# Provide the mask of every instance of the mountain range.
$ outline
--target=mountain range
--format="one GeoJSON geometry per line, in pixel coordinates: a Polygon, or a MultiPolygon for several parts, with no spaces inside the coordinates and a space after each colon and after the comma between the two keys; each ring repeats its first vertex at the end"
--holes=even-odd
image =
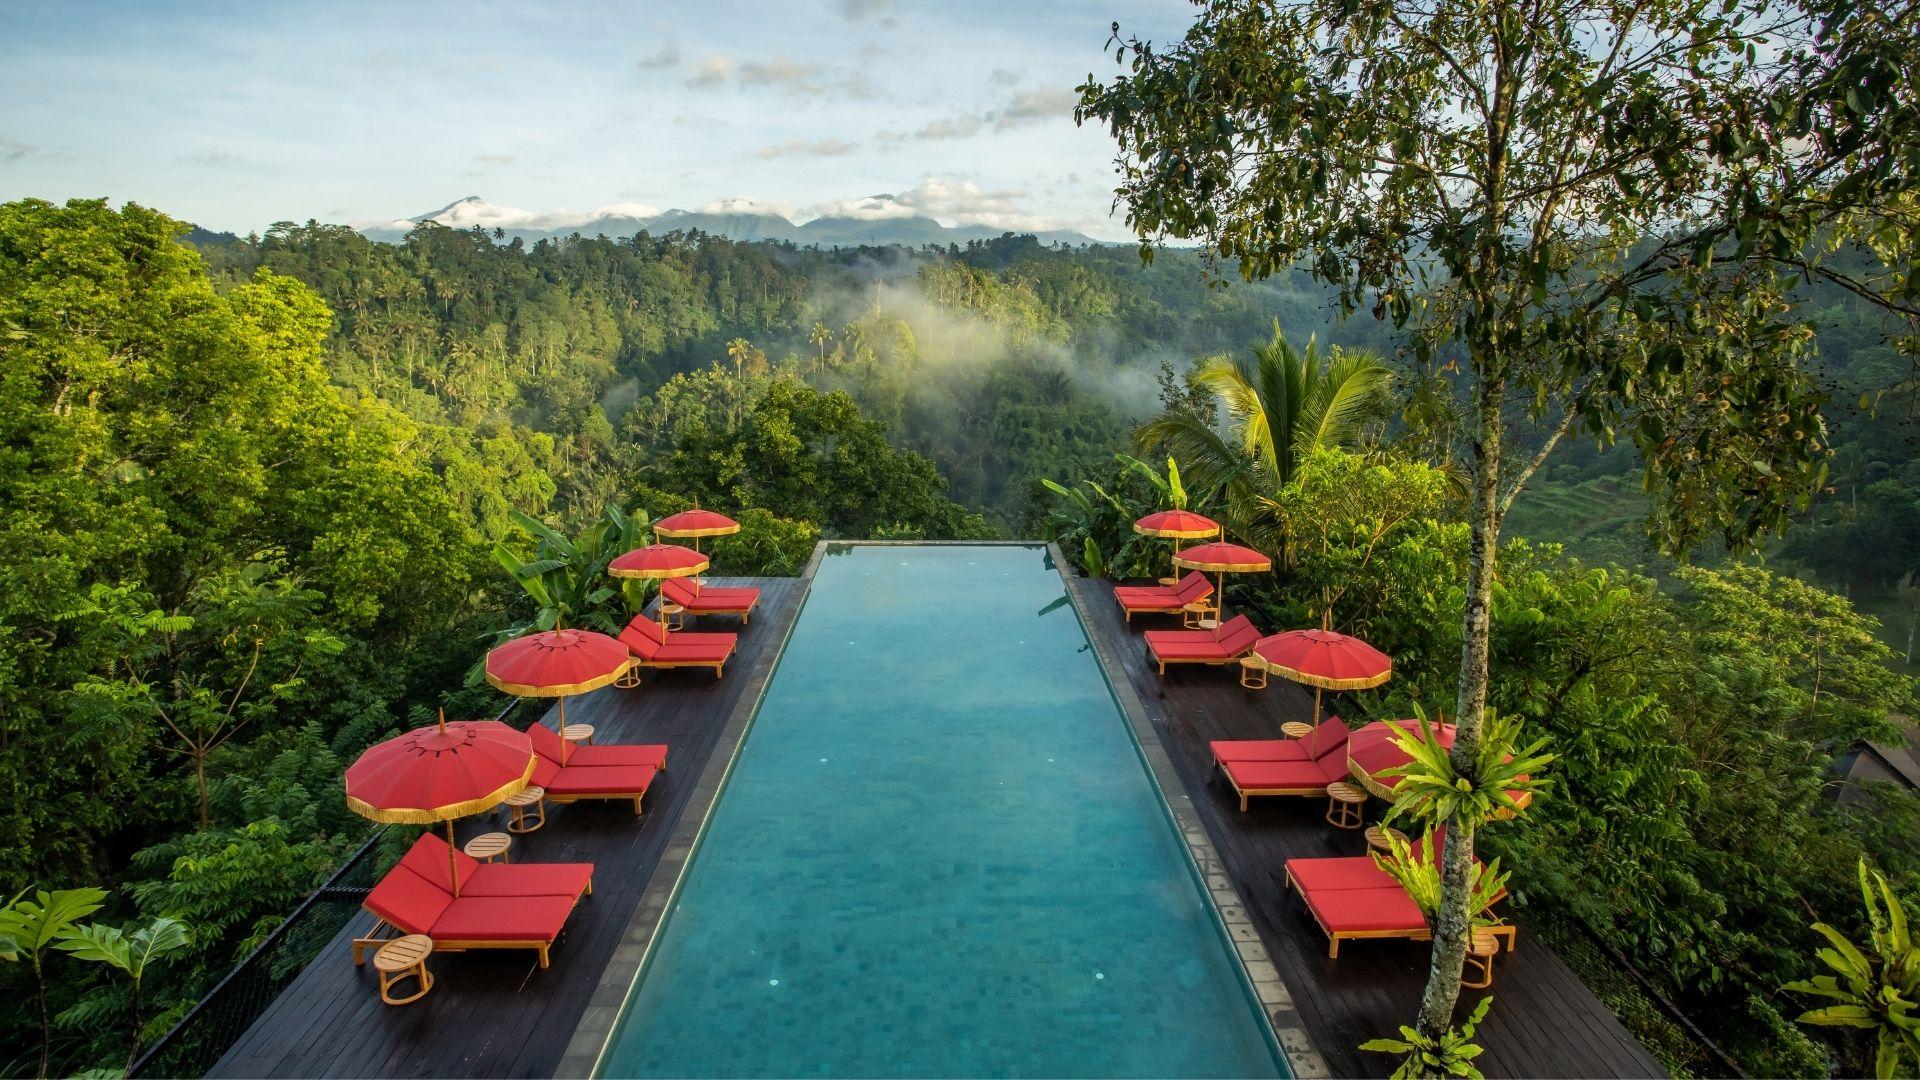
{"type": "Polygon", "coordinates": [[[359,224],[354,227],[372,239],[396,242],[419,223],[430,222],[454,228],[477,228],[531,241],[575,235],[630,236],[638,232],[702,231],[740,241],[777,241],[824,248],[897,245],[916,247],[996,238],[1011,231],[1029,232],[1045,244],[1091,245],[1100,242],[1072,230],[1010,230],[975,224],[946,225],[933,218],[905,212],[871,216],[820,216],[798,223],[763,205],[737,199],[698,211],[671,209],[662,212],[631,204],[616,204],[586,214],[534,213],[498,206],[471,195],[430,213],[403,219],[359,224]]]}

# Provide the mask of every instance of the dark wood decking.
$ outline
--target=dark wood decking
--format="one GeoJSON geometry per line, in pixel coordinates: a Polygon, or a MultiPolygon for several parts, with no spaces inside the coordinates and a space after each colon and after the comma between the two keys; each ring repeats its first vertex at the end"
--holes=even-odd
{"type": "MultiPolygon", "coordinates": [[[[645,816],[637,820],[625,802],[589,802],[550,808],[548,827],[514,839],[512,861],[594,861],[594,895],[584,898],[552,953],[552,967],[542,972],[529,949],[434,955],[429,962],[438,982],[423,1000],[401,1008],[382,1005],[371,965],[355,968],[346,943],[370,924],[371,917],[357,918],[269,1008],[209,1073],[216,1076],[552,1076],[717,742],[724,722],[758,672],[771,663],[799,608],[802,579],[714,580],[718,584],[751,584],[762,589],[762,601],[721,681],[702,669],[650,673],[639,690],[604,689],[568,702],[568,722],[595,724],[596,742],[667,743],[670,763],[647,794],[645,816]]],[[[461,839],[498,826],[487,818],[458,822],[461,839]]],[[[737,620],[710,617],[699,629],[737,629],[737,620]]]]}
{"type": "MultiPolygon", "coordinates": [[[[1313,1041],[1334,1076],[1385,1076],[1395,1063],[1390,1055],[1361,1053],[1357,1045],[1414,1020],[1425,981],[1429,947],[1424,942],[1346,941],[1338,959],[1328,959],[1326,938],[1283,884],[1287,858],[1364,854],[1365,846],[1358,833],[1335,830],[1324,822],[1325,799],[1255,798],[1246,814],[1213,768],[1208,743],[1215,739],[1275,738],[1282,721],[1311,719],[1312,693],[1275,677],[1265,692],[1240,688],[1236,668],[1175,667],[1163,683],[1148,660],[1138,631],[1173,621],[1144,617],[1128,628],[1105,582],[1075,578],[1068,582],[1090,627],[1126,670],[1109,674],[1129,681],[1145,706],[1275,964],[1313,1041]]],[[[1667,1075],[1661,1066],[1557,956],[1522,928],[1517,951],[1497,957],[1492,993],[1497,999],[1477,1040],[1487,1049],[1478,1064],[1489,1077],[1634,1077],[1667,1075]]],[[[1462,997],[1462,1016],[1482,992],[1467,991],[1462,997]]]]}

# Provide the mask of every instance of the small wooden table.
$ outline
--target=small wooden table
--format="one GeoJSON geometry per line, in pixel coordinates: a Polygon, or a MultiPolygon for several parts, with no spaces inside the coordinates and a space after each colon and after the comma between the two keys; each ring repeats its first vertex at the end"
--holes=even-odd
{"type": "Polygon", "coordinates": [[[1371,849],[1387,852],[1392,849],[1388,841],[1389,836],[1396,838],[1403,844],[1409,843],[1409,838],[1399,830],[1377,825],[1367,827],[1363,833],[1367,846],[1371,849]]]}
{"type": "Polygon", "coordinates": [[[1483,989],[1490,987],[1493,979],[1492,962],[1499,949],[1499,940],[1492,928],[1475,927],[1470,935],[1461,985],[1466,988],[1483,989]]]}
{"type": "Polygon", "coordinates": [[[504,862],[510,862],[509,851],[512,841],[511,835],[504,832],[488,832],[474,837],[463,845],[462,850],[468,856],[485,863],[497,858],[504,862]]]}
{"type": "Polygon", "coordinates": [[[1219,624],[1219,608],[1209,600],[1201,599],[1182,606],[1183,626],[1188,629],[1216,629],[1219,624]]]}
{"type": "Polygon", "coordinates": [[[1239,658],[1240,673],[1239,680],[1243,687],[1254,689],[1264,689],[1268,684],[1268,671],[1264,661],[1250,654],[1239,658]]]}
{"type": "Polygon", "coordinates": [[[372,961],[380,980],[380,998],[386,1004],[395,1006],[408,1004],[426,995],[433,985],[434,979],[426,967],[425,960],[434,951],[431,937],[419,934],[409,934],[384,943],[376,952],[372,961]],[[393,986],[409,977],[417,979],[417,989],[409,995],[401,997],[392,995],[393,986]]]}
{"type": "Polygon", "coordinates": [[[566,725],[561,734],[566,741],[580,743],[591,744],[596,730],[592,724],[578,723],[566,725]]]}
{"type": "Polygon", "coordinates": [[[545,825],[544,788],[531,785],[503,801],[502,805],[509,807],[510,815],[506,828],[511,833],[520,834],[535,831],[545,825]]]}
{"type": "Polygon", "coordinates": [[[1369,797],[1366,791],[1354,784],[1338,781],[1327,785],[1326,792],[1330,800],[1326,817],[1327,822],[1337,828],[1348,829],[1360,828],[1364,823],[1363,806],[1369,797]]]}
{"type": "Polygon", "coordinates": [[[1296,739],[1303,738],[1313,733],[1315,729],[1314,725],[1296,721],[1294,722],[1286,722],[1281,725],[1281,729],[1284,736],[1296,739]]]}
{"type": "Polygon", "coordinates": [[[662,624],[672,630],[684,629],[686,622],[686,613],[685,608],[677,604],[662,601],[659,610],[662,624]]]}

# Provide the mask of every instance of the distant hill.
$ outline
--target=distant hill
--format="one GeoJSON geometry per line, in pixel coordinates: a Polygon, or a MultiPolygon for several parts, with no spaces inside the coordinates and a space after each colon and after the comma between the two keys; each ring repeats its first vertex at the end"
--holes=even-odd
{"type": "MultiPolygon", "coordinates": [[[[358,230],[374,240],[397,241],[420,222],[431,222],[459,229],[478,227],[531,241],[574,234],[628,236],[638,232],[702,231],[740,241],[771,241],[826,248],[895,245],[915,247],[991,239],[1008,234],[1008,230],[979,225],[947,226],[932,218],[916,216],[859,217],[820,217],[799,223],[748,202],[698,211],[672,209],[660,212],[630,204],[610,206],[587,214],[533,213],[493,205],[478,196],[468,196],[432,212],[404,219],[355,225],[358,230]]],[[[1032,232],[1042,243],[1080,245],[1100,243],[1092,238],[1069,229],[1032,232]]]]}

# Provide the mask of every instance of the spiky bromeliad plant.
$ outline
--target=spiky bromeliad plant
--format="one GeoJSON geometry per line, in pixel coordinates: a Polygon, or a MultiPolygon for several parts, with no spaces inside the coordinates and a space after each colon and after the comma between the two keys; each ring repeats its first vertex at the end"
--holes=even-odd
{"type": "Polygon", "coordinates": [[[1830,924],[1818,922],[1812,927],[1832,945],[1817,951],[1816,957],[1834,972],[1787,984],[1782,988],[1838,1002],[1803,1013],[1797,1020],[1803,1024],[1861,1029],[1876,1035],[1875,1074],[1882,1079],[1920,1074],[1920,951],[1910,930],[1902,903],[1882,873],[1871,870],[1862,858],[1858,870],[1870,937],[1869,947],[1861,950],[1830,924]]]}
{"type": "MultiPolygon", "coordinates": [[[[1416,730],[1399,729],[1394,744],[1409,757],[1407,763],[1384,771],[1383,775],[1400,777],[1386,822],[1409,818],[1421,823],[1428,837],[1424,870],[1398,846],[1389,869],[1427,914],[1433,932],[1436,964],[1450,940],[1458,945],[1453,954],[1462,955],[1472,930],[1505,882],[1496,861],[1483,869],[1474,862],[1472,839],[1479,826],[1524,809],[1517,796],[1538,792],[1547,785],[1542,772],[1554,760],[1545,737],[1517,750],[1521,717],[1487,712],[1482,738],[1457,759],[1454,751],[1441,745],[1423,710],[1415,704],[1416,730]],[[1442,825],[1450,831],[1435,874],[1432,865],[1432,833],[1442,825]],[[1447,893],[1468,898],[1465,905],[1449,905],[1443,901],[1447,893]]],[[[1484,999],[1466,1025],[1429,1038],[1402,1026],[1410,1041],[1374,1040],[1361,1048],[1409,1053],[1396,1076],[1479,1076],[1469,1062],[1478,1051],[1469,1041],[1491,999],[1484,999]]]]}
{"type": "Polygon", "coordinates": [[[1406,1055],[1391,1076],[1393,1080],[1412,1080],[1423,1077],[1460,1077],[1469,1080],[1482,1080],[1483,1075],[1472,1063],[1484,1050],[1472,1041],[1493,1000],[1491,994],[1481,1000],[1464,1024],[1448,1030],[1438,1039],[1428,1039],[1411,1026],[1399,1027],[1401,1038],[1376,1038],[1360,1045],[1362,1050],[1406,1055]]]}

